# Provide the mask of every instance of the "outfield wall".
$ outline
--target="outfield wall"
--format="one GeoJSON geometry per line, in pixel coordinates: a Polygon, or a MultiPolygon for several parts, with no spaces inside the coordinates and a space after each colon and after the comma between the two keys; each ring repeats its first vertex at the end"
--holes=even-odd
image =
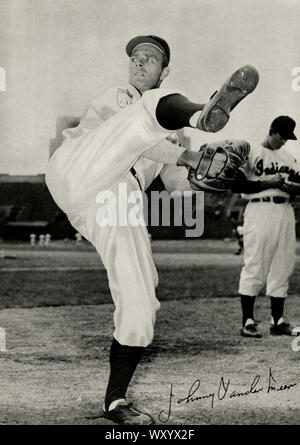
{"type": "MultiPolygon", "coordinates": [[[[37,235],[49,233],[55,239],[74,238],[75,231],[69,223],[65,215],[57,206],[53,200],[46,186],[44,175],[28,176],[22,176],[0,175],[0,238],[5,239],[29,239],[31,232],[37,235]]],[[[205,209],[204,214],[204,229],[203,238],[214,238],[219,239],[232,237],[233,224],[242,224],[242,217],[246,201],[231,193],[213,194],[206,193],[204,200],[205,209]]],[[[171,218],[170,227],[154,226],[149,225],[148,229],[154,239],[181,239],[185,238],[186,225],[175,226],[171,218]]],[[[297,238],[300,238],[300,197],[298,197],[295,208],[297,223],[296,228],[297,238]]],[[[149,199],[151,190],[160,191],[165,190],[159,176],[153,183],[147,192],[149,199]]],[[[149,212],[151,206],[149,201],[149,212]]]]}

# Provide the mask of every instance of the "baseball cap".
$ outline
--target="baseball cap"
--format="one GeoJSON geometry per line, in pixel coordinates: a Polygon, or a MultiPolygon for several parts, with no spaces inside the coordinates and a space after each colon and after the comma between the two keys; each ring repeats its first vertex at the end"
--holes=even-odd
{"type": "Polygon", "coordinates": [[[162,52],[162,53],[165,57],[168,63],[169,63],[170,59],[170,49],[167,42],[163,39],[162,38],[155,35],[147,35],[145,36],[138,36],[131,39],[126,46],[126,52],[129,56],[132,54],[133,50],[139,46],[144,44],[148,44],[154,46],[162,52]]]}
{"type": "Polygon", "coordinates": [[[278,117],[274,119],[271,125],[271,127],[274,132],[279,133],[282,138],[286,139],[297,140],[297,138],[294,133],[294,128],[295,130],[296,123],[293,119],[288,116],[278,116],[278,117]]]}

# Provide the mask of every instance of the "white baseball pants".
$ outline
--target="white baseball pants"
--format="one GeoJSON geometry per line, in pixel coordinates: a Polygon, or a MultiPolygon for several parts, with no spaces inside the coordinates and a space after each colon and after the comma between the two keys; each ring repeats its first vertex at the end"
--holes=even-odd
{"type": "MultiPolygon", "coordinates": [[[[108,226],[100,227],[95,219],[100,205],[95,205],[84,211],[75,215],[68,215],[71,224],[87,239],[94,245],[106,269],[112,298],[115,306],[114,317],[114,323],[115,327],[114,336],[120,344],[131,346],[148,346],[153,340],[156,312],[160,307],[160,302],[156,299],[155,288],[158,283],[158,276],[152,255],[150,242],[146,226],[139,225],[135,227],[128,225],[122,226],[108,226]]],[[[140,190],[137,179],[129,172],[124,181],[127,185],[128,193],[140,190]]],[[[116,187],[115,194],[118,202],[118,191],[116,187]]]]}
{"type": "Polygon", "coordinates": [[[248,202],[244,216],[244,265],[241,272],[239,287],[239,293],[252,296],[257,296],[263,286],[266,285],[266,292],[268,296],[284,298],[287,296],[289,278],[293,271],[295,262],[295,248],[296,244],[295,229],[295,219],[293,207],[289,203],[277,204],[270,202],[248,202]]]}
{"type": "Polygon", "coordinates": [[[170,133],[159,125],[156,119],[156,107],[160,98],[174,92],[158,89],[147,91],[141,100],[125,108],[93,130],[86,130],[80,137],[67,139],[59,149],[54,153],[49,162],[46,174],[47,185],[58,206],[65,212],[74,228],[90,241],[95,246],[107,271],[109,285],[115,308],[114,318],[115,328],[114,336],[121,345],[148,347],[153,338],[156,313],[160,306],[155,294],[155,288],[158,282],[157,272],[153,261],[148,233],[145,226],[139,225],[135,227],[129,224],[124,226],[114,225],[101,226],[97,220],[99,205],[96,201],[99,192],[113,191],[118,202],[118,187],[120,183],[127,183],[128,193],[139,190],[139,184],[130,172],[130,168],[144,151],[163,140],[170,133]]]}

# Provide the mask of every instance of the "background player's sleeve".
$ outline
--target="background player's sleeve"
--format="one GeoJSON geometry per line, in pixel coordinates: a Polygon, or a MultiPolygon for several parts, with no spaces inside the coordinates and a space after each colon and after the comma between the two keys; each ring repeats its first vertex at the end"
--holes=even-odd
{"type": "Polygon", "coordinates": [[[257,193],[262,191],[261,186],[261,181],[257,180],[250,180],[249,178],[253,177],[253,171],[254,171],[257,159],[257,153],[255,152],[255,148],[251,147],[248,157],[248,159],[239,169],[236,176],[234,183],[232,184],[231,191],[234,193],[243,193],[248,194],[257,193]]]}
{"type": "Polygon", "coordinates": [[[300,165],[299,161],[294,158],[290,153],[285,150],[287,155],[287,160],[289,160],[290,171],[286,178],[282,187],[282,190],[290,195],[290,199],[293,201],[295,198],[295,196],[300,194],[300,165]]]}
{"type": "Polygon", "coordinates": [[[231,191],[234,193],[243,193],[247,194],[262,192],[261,181],[252,181],[248,180],[244,173],[240,170],[238,170],[235,180],[233,183],[231,187],[231,191]]]}
{"type": "Polygon", "coordinates": [[[255,162],[256,156],[252,147],[248,156],[248,160],[241,166],[239,170],[243,173],[243,175],[247,178],[251,177],[254,169],[255,169],[255,162]]]}
{"type": "Polygon", "coordinates": [[[300,184],[300,161],[296,160],[290,153],[285,150],[289,161],[289,165],[291,170],[290,173],[286,179],[287,184],[289,182],[300,184]]]}

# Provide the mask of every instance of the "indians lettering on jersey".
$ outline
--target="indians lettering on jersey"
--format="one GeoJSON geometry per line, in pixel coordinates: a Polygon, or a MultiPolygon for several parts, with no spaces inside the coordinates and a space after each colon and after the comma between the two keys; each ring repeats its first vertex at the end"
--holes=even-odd
{"type": "MultiPolygon", "coordinates": [[[[242,169],[243,172],[250,181],[255,181],[262,180],[267,181],[277,174],[280,174],[289,181],[300,183],[300,166],[284,146],[278,150],[274,150],[268,149],[261,145],[254,146],[251,149],[248,160],[242,169]]],[[[243,194],[243,196],[249,199],[252,198],[268,196],[281,196],[288,197],[288,194],[279,189],[273,189],[264,190],[260,192],[249,194],[243,194]]]]}
{"type": "Polygon", "coordinates": [[[263,175],[263,174],[267,176],[269,175],[282,174],[288,174],[287,179],[292,182],[295,182],[300,183],[300,173],[294,169],[287,165],[279,165],[278,162],[272,162],[268,165],[267,166],[264,164],[264,160],[261,158],[256,162],[255,175],[259,177],[263,175]]]}

